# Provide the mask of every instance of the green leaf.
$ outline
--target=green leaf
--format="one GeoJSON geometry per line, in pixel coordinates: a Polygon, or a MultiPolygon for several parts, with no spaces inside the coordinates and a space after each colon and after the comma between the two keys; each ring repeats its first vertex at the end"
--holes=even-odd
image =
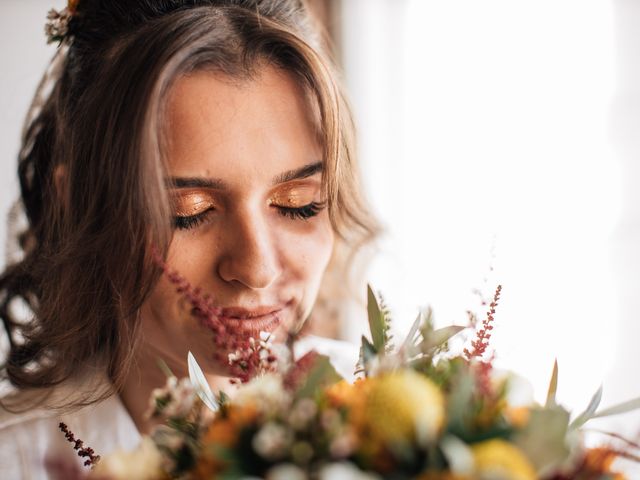
{"type": "Polygon", "coordinates": [[[429,351],[439,348],[457,334],[466,329],[466,327],[460,326],[453,325],[445,327],[432,331],[430,335],[421,342],[420,348],[423,353],[429,353],[429,351]]]}
{"type": "Polygon", "coordinates": [[[213,411],[218,411],[218,406],[215,397],[206,379],[193,354],[189,350],[188,355],[188,371],[191,382],[198,396],[203,402],[208,407],[213,411]]]}
{"type": "Polygon", "coordinates": [[[422,311],[420,311],[402,344],[401,350],[405,351],[410,355],[412,354],[411,350],[417,340],[417,335],[420,326],[423,320],[423,315],[422,311]]]}
{"type": "Polygon", "coordinates": [[[519,447],[532,462],[538,473],[539,478],[543,477],[567,459],[571,451],[566,442],[570,415],[568,411],[558,405],[547,408],[535,408],[530,411],[530,419],[524,430],[516,434],[513,438],[514,443],[519,447]]]}
{"type": "Polygon", "coordinates": [[[384,351],[385,345],[385,319],[377,299],[370,285],[367,286],[368,297],[367,304],[368,318],[373,345],[377,353],[384,351]]]}
{"type": "Polygon", "coordinates": [[[313,367],[309,371],[303,383],[298,389],[296,393],[297,398],[313,397],[320,389],[336,383],[343,379],[341,375],[338,374],[327,356],[322,355],[318,355],[313,367]]]}
{"type": "Polygon", "coordinates": [[[220,390],[219,391],[217,400],[217,404],[222,407],[223,406],[227,403],[229,402],[229,397],[224,391],[220,390]]]}
{"type": "Polygon", "coordinates": [[[556,396],[558,381],[558,364],[557,359],[554,361],[554,365],[551,379],[549,384],[547,397],[545,407],[551,407],[556,405],[556,396]]]}
{"type": "Polygon", "coordinates": [[[594,394],[591,399],[586,409],[581,414],[577,416],[571,424],[569,429],[576,429],[580,427],[585,423],[592,418],[596,411],[601,401],[603,388],[601,385],[594,394]]]}
{"type": "Polygon", "coordinates": [[[615,415],[626,413],[635,410],[640,409],[640,397],[634,399],[626,401],[622,403],[609,407],[594,414],[591,418],[598,418],[615,415]]]}
{"type": "Polygon", "coordinates": [[[361,344],[359,356],[359,360],[356,366],[355,374],[363,372],[368,376],[368,365],[371,360],[377,356],[377,353],[372,343],[363,335],[361,338],[361,344]]]}
{"type": "Polygon", "coordinates": [[[451,382],[451,388],[448,400],[448,410],[449,426],[448,430],[459,435],[466,433],[468,423],[473,414],[470,408],[473,398],[476,383],[476,379],[470,370],[466,369],[457,372],[455,378],[451,382]]]}
{"type": "Polygon", "coordinates": [[[167,378],[175,376],[164,360],[158,358],[157,361],[160,369],[167,377],[167,378]]]}

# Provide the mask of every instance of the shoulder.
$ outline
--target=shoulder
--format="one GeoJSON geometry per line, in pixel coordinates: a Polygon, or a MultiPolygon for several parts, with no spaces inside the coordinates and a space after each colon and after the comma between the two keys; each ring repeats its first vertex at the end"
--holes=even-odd
{"type": "Polygon", "coordinates": [[[344,378],[349,381],[354,380],[354,372],[359,356],[359,346],[350,342],[323,337],[310,335],[302,338],[296,343],[296,355],[300,356],[312,350],[314,350],[323,355],[328,356],[337,372],[344,378]]]}
{"type": "MultiPolygon", "coordinates": [[[[65,441],[64,436],[58,428],[59,421],[55,412],[44,408],[33,408],[16,412],[0,407],[0,470],[6,478],[47,478],[45,467],[45,460],[48,455],[60,456],[65,461],[75,462],[72,450],[67,452],[62,448],[56,451],[65,441]]],[[[26,395],[13,396],[11,404],[13,408],[20,408],[19,400],[26,395]]]]}
{"type": "MultiPolygon", "coordinates": [[[[140,435],[117,395],[112,395],[105,399],[86,406],[62,409],[52,407],[51,402],[16,413],[0,407],[0,471],[9,473],[4,478],[47,478],[46,463],[51,462],[82,466],[82,462],[60,428],[60,422],[65,423],[76,438],[82,440],[86,446],[93,448],[97,454],[105,455],[119,447],[127,449],[133,448],[140,441],[140,435]]],[[[77,385],[68,385],[40,394],[49,396],[53,399],[73,398],[77,390],[77,385]]],[[[17,405],[15,401],[33,397],[23,393],[11,398],[11,405],[17,405]]]]}

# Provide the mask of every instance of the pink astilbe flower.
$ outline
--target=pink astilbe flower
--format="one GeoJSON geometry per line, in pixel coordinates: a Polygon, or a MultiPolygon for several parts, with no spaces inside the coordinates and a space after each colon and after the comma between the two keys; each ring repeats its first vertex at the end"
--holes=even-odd
{"type": "Polygon", "coordinates": [[[463,352],[467,360],[471,360],[475,358],[481,360],[476,364],[477,374],[477,384],[480,391],[483,395],[491,395],[492,391],[491,380],[491,373],[493,369],[494,354],[487,360],[483,361],[482,358],[488,348],[493,328],[494,317],[500,296],[502,286],[498,285],[495,292],[493,300],[489,306],[489,310],[485,319],[483,320],[481,328],[476,332],[476,338],[471,344],[472,350],[465,348],[463,352]]]}
{"type": "Polygon", "coordinates": [[[238,381],[245,383],[256,375],[270,371],[274,371],[277,359],[269,342],[269,338],[256,338],[249,336],[237,327],[223,323],[220,319],[221,309],[213,304],[213,300],[209,294],[203,294],[199,287],[194,287],[181,275],[175,270],[171,269],[159,255],[155,253],[154,258],[155,262],[175,287],[177,292],[190,304],[191,308],[190,314],[196,318],[201,324],[213,333],[214,348],[213,359],[220,364],[228,364],[230,368],[230,374],[237,379],[234,383],[238,381]]]}
{"type": "Polygon", "coordinates": [[[471,344],[472,350],[465,348],[464,353],[465,357],[469,360],[473,358],[481,358],[484,354],[489,344],[489,339],[492,337],[490,332],[494,329],[493,325],[494,317],[500,296],[502,285],[497,286],[493,300],[489,306],[489,310],[487,313],[487,317],[483,320],[481,328],[477,331],[475,340],[471,344]]]}

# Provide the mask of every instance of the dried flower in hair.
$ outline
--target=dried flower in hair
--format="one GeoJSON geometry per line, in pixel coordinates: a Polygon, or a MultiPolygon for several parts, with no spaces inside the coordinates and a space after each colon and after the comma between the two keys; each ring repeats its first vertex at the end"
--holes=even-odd
{"type": "Polygon", "coordinates": [[[68,7],[63,9],[64,10],[58,11],[54,9],[50,9],[47,15],[47,22],[45,25],[45,33],[47,37],[47,44],[58,42],[60,43],[67,37],[69,22],[72,16],[72,14],[68,7]]]}
{"type": "Polygon", "coordinates": [[[60,43],[68,37],[69,29],[69,22],[76,12],[80,0],[68,0],[67,7],[58,12],[56,9],[50,9],[47,15],[47,22],[45,25],[45,33],[47,37],[47,44],[58,42],[60,43]]]}

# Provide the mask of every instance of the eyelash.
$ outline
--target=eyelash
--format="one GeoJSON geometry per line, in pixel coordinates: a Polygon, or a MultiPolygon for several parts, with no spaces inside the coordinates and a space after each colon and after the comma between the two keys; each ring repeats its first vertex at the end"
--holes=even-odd
{"type": "MultiPolygon", "coordinates": [[[[276,206],[279,213],[283,216],[294,220],[298,219],[305,220],[315,216],[325,208],[326,204],[325,202],[311,202],[310,204],[295,208],[291,207],[286,207],[276,206]]],[[[173,220],[174,228],[184,230],[195,228],[204,222],[212,210],[210,209],[192,216],[175,216],[173,220]]]]}

